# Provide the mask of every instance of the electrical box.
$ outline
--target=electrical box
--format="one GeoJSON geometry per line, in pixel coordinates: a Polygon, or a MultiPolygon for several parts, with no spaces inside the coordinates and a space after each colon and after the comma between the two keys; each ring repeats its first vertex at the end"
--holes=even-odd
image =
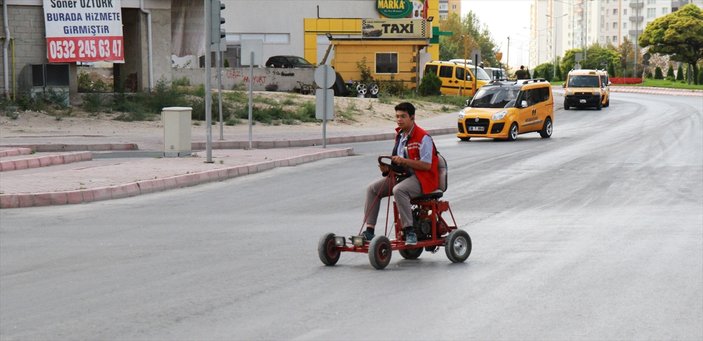
{"type": "Polygon", "coordinates": [[[164,127],[164,157],[174,157],[187,156],[191,155],[191,121],[192,107],[166,107],[162,109],[162,120],[164,127]]]}

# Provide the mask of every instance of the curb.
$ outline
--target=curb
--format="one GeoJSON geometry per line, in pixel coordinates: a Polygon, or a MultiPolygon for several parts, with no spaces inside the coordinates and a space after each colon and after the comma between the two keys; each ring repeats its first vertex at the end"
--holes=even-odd
{"type": "MultiPolygon", "coordinates": [[[[293,147],[300,147],[319,146],[323,144],[323,138],[317,138],[313,139],[288,140],[266,141],[252,141],[252,148],[257,149],[288,148],[293,147]]],[[[350,136],[331,137],[327,138],[327,144],[338,144],[367,142],[387,140],[391,140],[395,138],[395,133],[380,133],[373,134],[350,136]]],[[[212,143],[212,149],[245,149],[249,148],[249,141],[216,141],[212,143]]],[[[456,133],[456,127],[446,128],[424,129],[431,135],[437,135],[452,134],[456,133]]],[[[191,142],[191,150],[205,150],[206,146],[206,142],[191,142]]]]}
{"type": "Polygon", "coordinates": [[[28,148],[36,152],[61,152],[84,151],[117,151],[138,150],[137,144],[133,143],[122,143],[118,144],[107,143],[103,144],[37,144],[15,145],[2,145],[0,147],[13,148],[28,148]]]}
{"type": "Polygon", "coordinates": [[[58,155],[47,155],[14,160],[0,161],[0,172],[26,169],[50,166],[92,160],[92,152],[77,152],[58,155]]]}
{"type": "Polygon", "coordinates": [[[124,198],[138,195],[191,186],[211,182],[220,181],[244,175],[257,173],[279,167],[294,166],[327,158],[349,156],[353,154],[353,148],[347,148],[336,150],[307,154],[280,160],[262,162],[194,173],[174,176],[158,179],[145,180],[119,185],[80,190],[52,192],[19,194],[0,194],[0,208],[15,208],[86,203],[95,201],[124,198]]]}
{"type": "Polygon", "coordinates": [[[32,153],[32,149],[30,148],[11,148],[13,149],[8,149],[0,150],[0,157],[16,156],[21,155],[28,155],[32,153]]]}

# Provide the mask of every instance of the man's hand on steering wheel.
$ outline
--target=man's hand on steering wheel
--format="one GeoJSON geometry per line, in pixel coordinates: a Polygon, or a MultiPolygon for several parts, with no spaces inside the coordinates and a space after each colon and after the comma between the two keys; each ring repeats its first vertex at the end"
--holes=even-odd
{"type": "Polygon", "coordinates": [[[399,166],[405,167],[407,166],[406,159],[400,156],[396,156],[398,155],[394,156],[391,156],[392,163],[399,166]]]}

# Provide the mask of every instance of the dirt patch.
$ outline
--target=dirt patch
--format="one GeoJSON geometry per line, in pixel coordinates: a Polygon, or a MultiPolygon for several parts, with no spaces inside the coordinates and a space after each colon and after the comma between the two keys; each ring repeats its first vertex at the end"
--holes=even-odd
{"type": "MultiPolygon", "coordinates": [[[[125,122],[114,119],[121,113],[85,113],[76,107],[69,111],[50,113],[25,111],[14,115],[0,115],[0,138],[16,137],[67,136],[90,136],[137,135],[150,133],[162,127],[159,115],[155,115],[153,121],[141,121],[125,122]]],[[[394,125],[395,117],[394,107],[400,100],[389,102],[373,98],[335,97],[335,120],[329,121],[328,125],[341,129],[356,127],[363,128],[390,125],[394,125]]],[[[271,92],[255,92],[255,96],[273,99],[285,106],[295,107],[303,105],[307,102],[315,103],[315,96],[291,93],[271,92]]],[[[424,119],[447,113],[447,105],[421,101],[410,100],[417,108],[416,119],[424,119]]],[[[247,125],[245,120],[237,126],[225,128],[229,130],[240,128],[247,125]]],[[[213,121],[217,121],[216,101],[213,105],[213,121]]],[[[319,126],[319,123],[302,123],[301,126],[319,126]]],[[[194,121],[193,126],[203,126],[204,122],[194,121]]]]}

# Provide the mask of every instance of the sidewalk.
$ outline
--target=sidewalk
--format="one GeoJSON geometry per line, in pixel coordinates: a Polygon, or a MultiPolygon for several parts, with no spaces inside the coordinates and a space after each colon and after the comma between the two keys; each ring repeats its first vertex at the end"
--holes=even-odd
{"type": "MultiPolygon", "coordinates": [[[[0,208],[11,208],[84,203],[94,201],[122,198],[228,179],[280,167],[293,166],[326,158],[353,155],[353,149],[339,146],[341,144],[392,139],[395,123],[391,121],[376,126],[353,127],[327,126],[327,148],[322,147],[322,126],[253,126],[252,149],[249,149],[248,125],[241,125],[227,128],[224,140],[219,140],[219,126],[213,126],[213,138],[212,163],[206,163],[205,140],[205,128],[196,126],[192,129],[194,155],[177,158],[163,158],[163,128],[156,124],[154,128],[139,132],[127,130],[109,134],[61,134],[55,132],[51,135],[1,136],[0,144],[0,208]],[[29,148],[37,153],[28,155],[29,148]]],[[[447,113],[423,120],[418,120],[418,124],[434,135],[454,133],[456,113],[447,113]]]]}

